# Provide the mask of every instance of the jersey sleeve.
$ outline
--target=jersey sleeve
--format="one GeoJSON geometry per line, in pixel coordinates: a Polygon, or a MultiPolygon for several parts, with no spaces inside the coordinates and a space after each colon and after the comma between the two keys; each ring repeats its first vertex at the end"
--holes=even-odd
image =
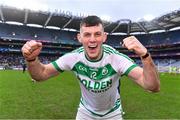
{"type": "Polygon", "coordinates": [[[118,53],[118,55],[115,55],[113,59],[114,59],[116,60],[112,63],[115,65],[113,65],[116,69],[119,74],[122,75],[128,75],[131,70],[136,67],[137,67],[137,64],[133,63],[135,62],[127,56],[121,53],[118,53]]]}
{"type": "Polygon", "coordinates": [[[52,62],[52,63],[56,70],[58,70],[60,72],[66,71],[67,70],[68,71],[72,69],[73,67],[73,66],[77,60],[78,57],[77,56],[74,52],[74,55],[73,53],[69,53],[67,54],[66,54],[60,57],[56,60],[52,62]]]}

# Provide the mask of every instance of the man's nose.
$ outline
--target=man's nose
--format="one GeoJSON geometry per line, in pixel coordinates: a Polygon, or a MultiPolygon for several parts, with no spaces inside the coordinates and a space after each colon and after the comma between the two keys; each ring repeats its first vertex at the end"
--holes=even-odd
{"type": "Polygon", "coordinates": [[[91,35],[90,40],[88,41],[92,42],[96,41],[96,39],[94,35],[91,35]]]}

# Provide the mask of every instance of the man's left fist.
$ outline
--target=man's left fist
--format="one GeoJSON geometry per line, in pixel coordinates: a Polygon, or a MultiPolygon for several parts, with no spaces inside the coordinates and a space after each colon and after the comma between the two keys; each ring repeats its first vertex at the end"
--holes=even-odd
{"type": "Polygon", "coordinates": [[[147,53],[147,49],[141,44],[135,36],[132,36],[128,37],[124,39],[123,40],[123,45],[122,46],[127,48],[129,51],[133,51],[138,55],[141,57],[145,55],[147,53]]]}

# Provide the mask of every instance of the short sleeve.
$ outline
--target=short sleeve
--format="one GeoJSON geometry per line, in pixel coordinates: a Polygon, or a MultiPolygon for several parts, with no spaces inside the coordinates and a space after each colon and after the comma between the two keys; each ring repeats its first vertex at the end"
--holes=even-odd
{"type": "Polygon", "coordinates": [[[52,62],[51,62],[57,71],[58,70],[60,72],[67,71],[65,70],[70,71],[72,69],[74,64],[76,63],[78,56],[76,53],[69,53],[67,54],[66,54],[60,57],[56,60],[52,62]]]}
{"type": "Polygon", "coordinates": [[[133,63],[135,62],[127,56],[121,53],[117,53],[119,54],[114,54],[113,57],[113,66],[116,70],[118,73],[118,74],[123,75],[128,75],[131,70],[136,67],[137,67],[137,64],[133,63]]]}

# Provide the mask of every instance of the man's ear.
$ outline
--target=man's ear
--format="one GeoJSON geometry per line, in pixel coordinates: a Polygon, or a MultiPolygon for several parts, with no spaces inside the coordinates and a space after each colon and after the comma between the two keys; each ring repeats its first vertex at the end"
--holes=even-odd
{"type": "Polygon", "coordinates": [[[81,43],[82,43],[81,38],[80,32],[79,34],[78,32],[77,37],[78,41],[81,43]]]}
{"type": "Polygon", "coordinates": [[[103,43],[106,42],[107,38],[107,34],[108,33],[104,32],[103,43]]]}

